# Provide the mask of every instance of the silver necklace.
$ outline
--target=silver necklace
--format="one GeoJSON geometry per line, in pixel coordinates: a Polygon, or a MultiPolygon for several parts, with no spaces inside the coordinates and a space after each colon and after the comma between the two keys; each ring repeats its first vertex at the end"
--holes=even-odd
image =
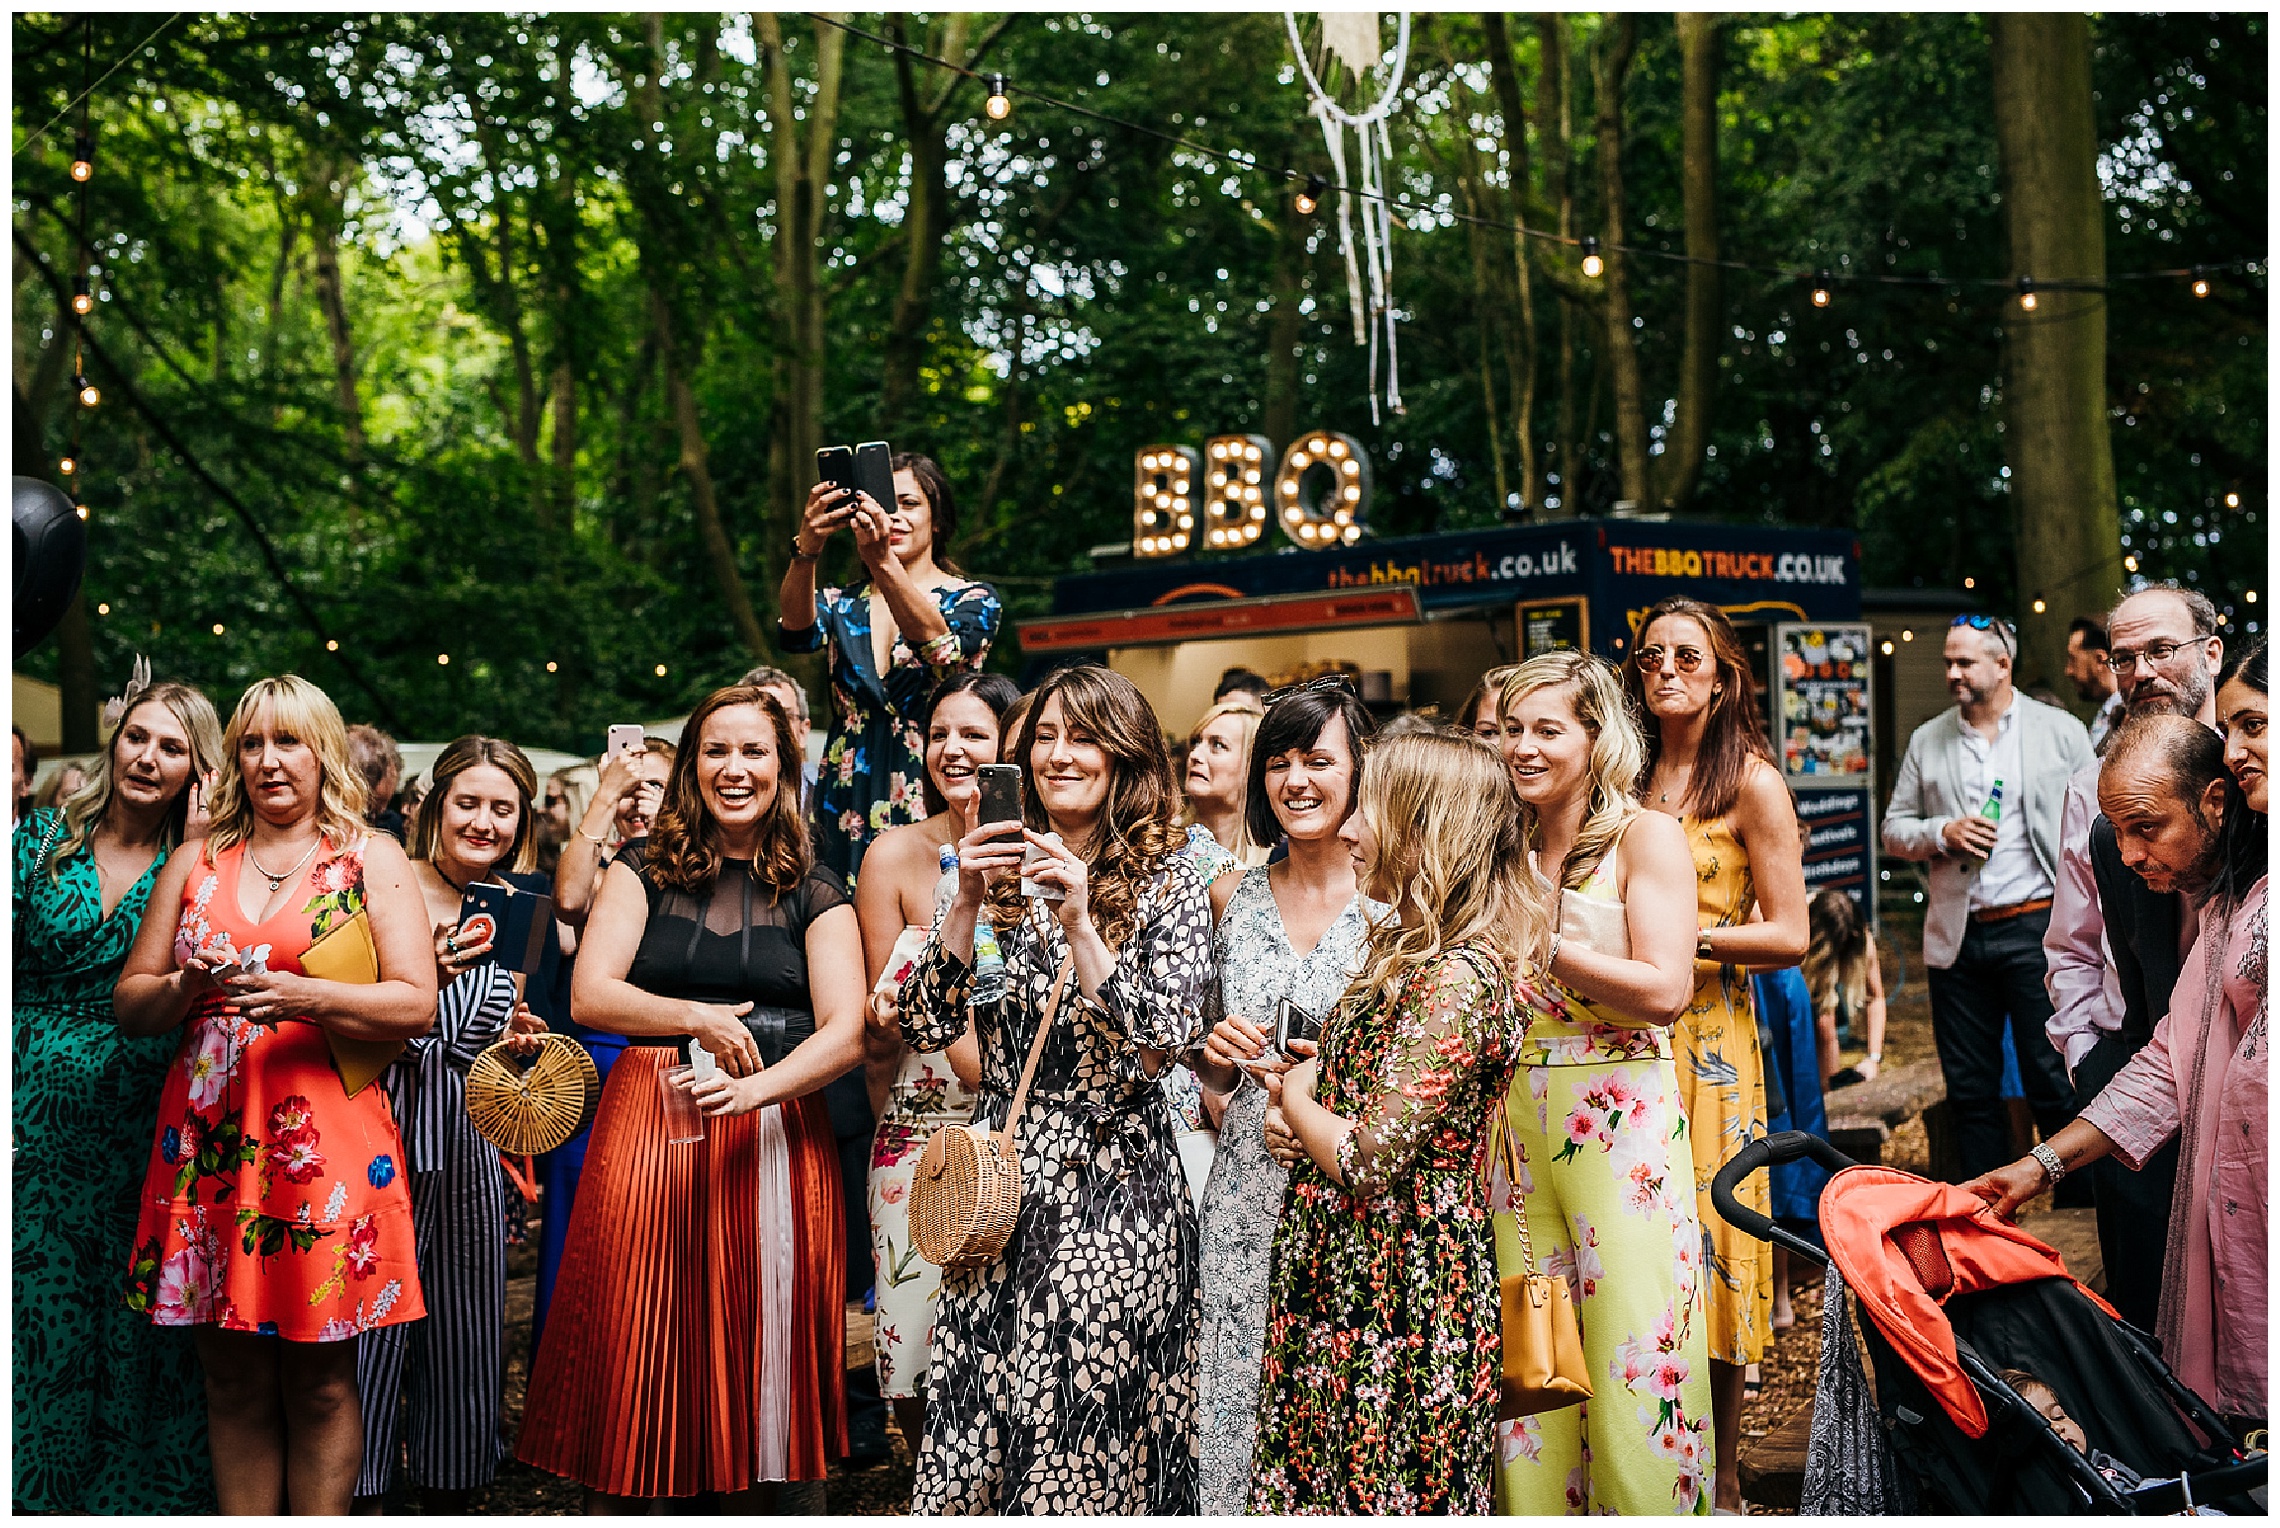
{"type": "Polygon", "coordinates": [[[269,892],[273,895],[286,883],[298,875],[307,864],[323,841],[321,832],[301,858],[291,869],[282,874],[273,874],[267,871],[254,856],[249,841],[246,851],[246,862],[268,882],[269,892]]]}

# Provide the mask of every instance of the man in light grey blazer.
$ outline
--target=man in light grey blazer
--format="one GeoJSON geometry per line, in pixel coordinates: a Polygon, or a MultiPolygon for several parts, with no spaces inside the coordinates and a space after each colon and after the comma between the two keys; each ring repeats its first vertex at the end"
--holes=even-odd
{"type": "Polygon", "coordinates": [[[2068,777],[2093,758],[2086,730],[2071,714],[2016,692],[2011,679],[2017,641],[2006,622],[1968,615],[1951,626],[1944,649],[1948,687],[1959,703],[1916,729],[1899,770],[1880,836],[1887,854],[1930,864],[1923,947],[1937,1045],[1966,1179],[2005,1164],[2012,1156],[2001,1098],[2003,1031],[2010,1031],[2029,1105],[2045,1139],[2073,1117],[2076,1102],[2062,1062],[2043,1035],[2050,1012],[2043,947],[2060,860],[2061,817],[2068,777]],[[2000,813],[1992,822],[1982,812],[2000,780],[2000,813]]]}

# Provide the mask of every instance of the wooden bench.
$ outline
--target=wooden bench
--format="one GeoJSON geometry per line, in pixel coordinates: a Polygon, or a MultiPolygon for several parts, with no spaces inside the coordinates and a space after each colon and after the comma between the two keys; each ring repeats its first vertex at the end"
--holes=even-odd
{"type": "Polygon", "coordinates": [[[1831,1144],[1857,1163],[1878,1164],[1893,1129],[1944,1098],[1944,1080],[1936,1056],[1882,1070],[1874,1079],[1831,1090],[1824,1098],[1831,1144]]]}

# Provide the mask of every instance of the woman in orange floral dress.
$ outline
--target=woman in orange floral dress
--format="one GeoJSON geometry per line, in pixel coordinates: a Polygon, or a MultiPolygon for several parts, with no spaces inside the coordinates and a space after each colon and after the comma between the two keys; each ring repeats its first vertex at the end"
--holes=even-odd
{"type": "Polygon", "coordinates": [[[382,1088],[367,1086],[350,1097],[332,1060],[332,1038],[376,1043],[410,1038],[432,1022],[437,1001],[434,952],[412,870],[395,842],[364,830],[361,776],[349,765],[344,727],[329,698],[302,679],[260,680],[244,694],[228,727],[207,837],[169,859],[113,997],[121,1029],[134,1036],[185,1030],[163,1088],[130,1267],[128,1303],[160,1325],[192,1327],[204,1371],[217,1495],[224,1514],[346,1513],[362,1451],[353,1339],[362,1331],[423,1316],[399,1136],[382,1088]],[[380,979],[355,985],[303,975],[303,953],[362,912],[367,916],[380,979]]]}

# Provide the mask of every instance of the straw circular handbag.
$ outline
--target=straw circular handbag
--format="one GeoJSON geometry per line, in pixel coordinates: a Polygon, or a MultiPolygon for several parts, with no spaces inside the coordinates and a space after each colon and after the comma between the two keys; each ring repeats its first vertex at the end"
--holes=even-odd
{"type": "Polygon", "coordinates": [[[590,1122],[598,1104],[601,1078],[583,1045],[568,1035],[549,1033],[539,1037],[539,1051],[527,1061],[510,1053],[504,1039],[482,1050],[468,1070],[465,1089],[467,1114],[476,1131],[486,1140],[511,1155],[534,1155],[551,1151],[568,1141],[590,1122]]]}
{"type": "Polygon", "coordinates": [[[1064,958],[1001,1130],[971,1124],[938,1126],[928,1141],[912,1183],[908,1204],[912,1240],[923,1257],[945,1269],[984,1266],[1000,1256],[1017,1222],[1023,1192],[1016,1129],[1045,1041],[1053,1026],[1072,967],[1072,959],[1064,958]]]}

